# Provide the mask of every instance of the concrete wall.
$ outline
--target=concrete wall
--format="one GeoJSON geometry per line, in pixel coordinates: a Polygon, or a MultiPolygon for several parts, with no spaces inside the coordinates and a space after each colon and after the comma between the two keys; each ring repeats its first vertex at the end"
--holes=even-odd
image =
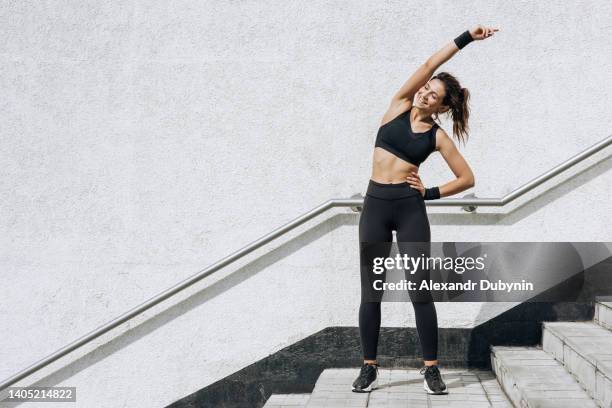
{"type": "MultiPolygon", "coordinates": [[[[5,378],[137,304],[332,197],[345,197],[365,192],[376,131],[392,94],[425,59],[475,22],[499,26],[502,30],[489,40],[469,45],[441,68],[455,74],[472,93],[471,140],[461,150],[476,174],[474,193],[481,197],[500,197],[611,133],[611,47],[610,2],[428,2],[303,2],[23,1],[0,3],[0,163],[0,208],[0,328],[0,377],[5,378]]],[[[357,215],[349,210],[334,210],[162,305],[21,383],[78,386],[78,407],[164,406],[328,325],[357,325],[358,290],[357,215]],[[324,285],[327,279],[332,284],[346,283],[342,290],[324,285]]],[[[611,182],[610,163],[604,151],[501,211],[484,209],[469,215],[457,209],[430,209],[433,241],[612,241],[609,226],[611,182]]],[[[503,304],[438,304],[440,327],[471,327],[511,306],[503,304]]],[[[437,153],[420,168],[425,184],[440,184],[453,176],[437,153]]],[[[384,325],[414,325],[410,305],[385,305],[384,325]]]]}

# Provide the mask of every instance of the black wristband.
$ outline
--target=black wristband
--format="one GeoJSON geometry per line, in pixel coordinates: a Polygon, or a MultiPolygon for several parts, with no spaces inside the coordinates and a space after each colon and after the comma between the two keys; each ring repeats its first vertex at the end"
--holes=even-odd
{"type": "Polygon", "coordinates": [[[437,187],[426,188],[425,191],[424,200],[431,200],[438,199],[440,198],[440,194],[439,187],[435,186],[437,187]]]}
{"type": "Polygon", "coordinates": [[[466,45],[473,41],[473,39],[470,34],[468,29],[466,31],[454,39],[455,44],[456,44],[459,49],[463,49],[466,45]]]}

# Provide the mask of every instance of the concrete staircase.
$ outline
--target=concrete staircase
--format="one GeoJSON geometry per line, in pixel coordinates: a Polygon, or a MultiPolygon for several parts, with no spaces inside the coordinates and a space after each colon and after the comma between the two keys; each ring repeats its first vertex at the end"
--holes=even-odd
{"type": "Polygon", "coordinates": [[[462,407],[477,408],[481,407],[578,408],[603,407],[612,408],[612,302],[596,302],[594,320],[590,322],[543,322],[542,346],[532,347],[491,346],[491,360],[493,371],[466,369],[447,369],[441,364],[441,372],[449,390],[448,395],[427,395],[423,389],[423,378],[418,369],[380,369],[379,388],[367,395],[350,392],[350,385],[359,372],[359,368],[345,369],[326,369],[320,376],[311,394],[273,395],[266,403],[265,408],[298,407],[320,408],[347,407],[462,407]]]}
{"type": "Polygon", "coordinates": [[[612,330],[612,302],[596,302],[594,322],[543,322],[542,347],[509,347],[495,346],[491,347],[492,367],[502,388],[516,407],[581,407],[605,407],[612,408],[612,330]]]}

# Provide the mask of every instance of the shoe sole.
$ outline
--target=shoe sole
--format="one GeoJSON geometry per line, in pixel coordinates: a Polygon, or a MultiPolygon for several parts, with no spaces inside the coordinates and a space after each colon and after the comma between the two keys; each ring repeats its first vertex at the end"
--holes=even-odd
{"type": "Polygon", "coordinates": [[[352,390],[352,392],[361,393],[368,393],[378,388],[378,382],[376,378],[368,387],[367,387],[363,389],[357,389],[353,387],[352,390]]]}
{"type": "Polygon", "coordinates": [[[447,388],[443,391],[436,392],[430,389],[427,384],[426,380],[424,380],[424,389],[428,394],[437,395],[443,395],[448,394],[448,390],[447,388]]]}

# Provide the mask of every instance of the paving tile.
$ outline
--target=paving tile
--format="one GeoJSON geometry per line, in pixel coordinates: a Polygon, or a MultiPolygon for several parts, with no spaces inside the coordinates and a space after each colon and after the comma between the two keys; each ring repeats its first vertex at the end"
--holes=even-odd
{"type": "Polygon", "coordinates": [[[292,408],[305,407],[307,402],[310,397],[310,394],[273,394],[266,402],[263,408],[292,408]]]}
{"type": "Polygon", "coordinates": [[[442,376],[446,383],[449,391],[447,395],[429,395],[424,391],[423,386],[424,377],[419,373],[419,369],[404,370],[400,369],[379,369],[379,388],[369,394],[351,393],[350,388],[351,383],[358,374],[359,369],[341,369],[325,370],[317,383],[308,403],[307,407],[363,407],[382,408],[405,407],[432,407],[436,406],[477,408],[481,407],[508,407],[509,402],[500,387],[492,371],[463,369],[445,369],[441,367],[442,376]]]}

